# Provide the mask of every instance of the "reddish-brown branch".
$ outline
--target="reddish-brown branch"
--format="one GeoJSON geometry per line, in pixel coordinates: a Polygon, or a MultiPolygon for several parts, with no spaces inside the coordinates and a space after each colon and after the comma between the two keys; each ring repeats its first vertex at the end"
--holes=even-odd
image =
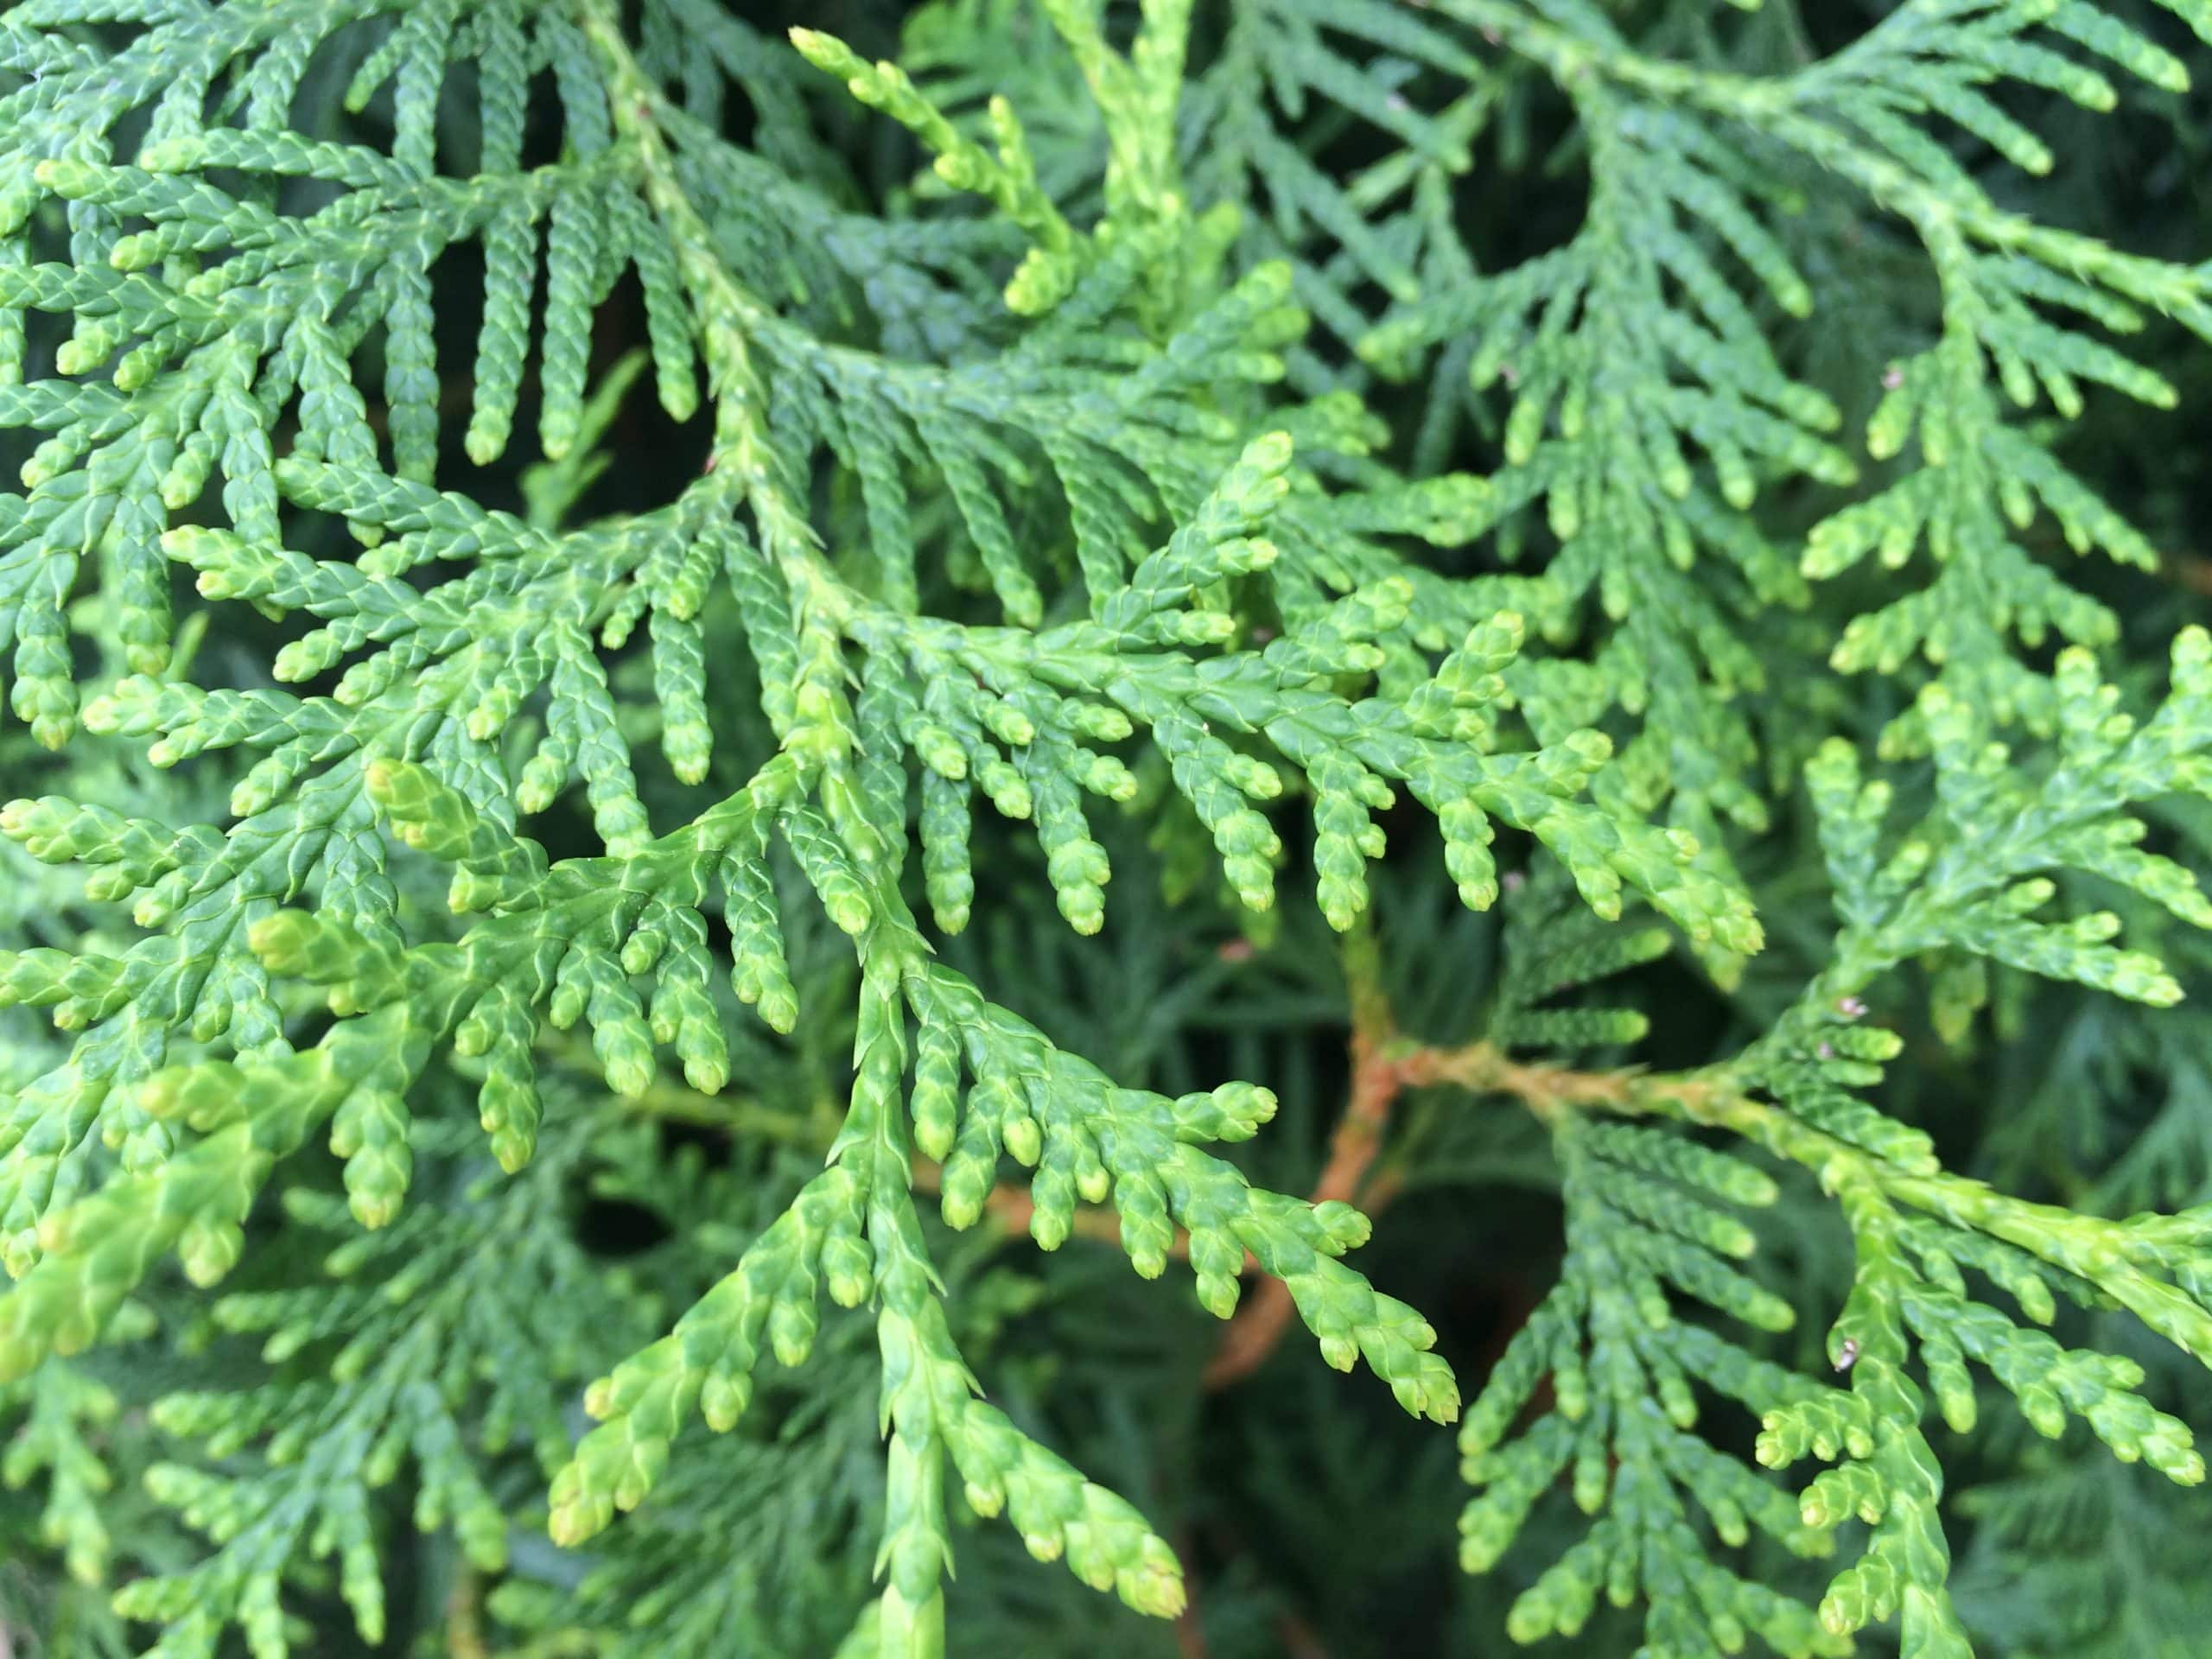
{"type": "MultiPolygon", "coordinates": [[[[482,1629],[481,1580],[474,1568],[464,1566],[455,1579],[448,1599],[446,1627],[447,1649],[456,1659],[488,1659],[489,1650],[482,1629]]],[[[0,1643],[0,1659],[4,1659],[5,1646],[0,1643]]]]}
{"type": "Polygon", "coordinates": [[[1186,1600],[1173,1623],[1178,1650],[1182,1659],[1209,1659],[1210,1649],[1205,1636],[1199,1611],[1198,1587],[1195,1569],[1190,1565],[1191,1551],[1186,1540],[1184,1547],[1177,1552],[1183,1560],[1186,1600]]]}
{"type": "Polygon", "coordinates": [[[2183,553],[2169,554],[2165,567],[2170,577],[2179,585],[2198,594],[2212,595],[2212,560],[2199,555],[2183,553]]]}
{"type": "MultiPolygon", "coordinates": [[[[1332,1138],[1329,1157],[1311,1193],[1313,1203],[1357,1200],[1370,1217],[1389,1204],[1403,1187],[1400,1173],[1387,1168],[1368,1183],[1398,1097],[1407,1089],[1447,1083],[1476,1093],[1510,1095],[1546,1122],[1575,1106],[1634,1113],[1658,1094],[1694,1108],[1718,1086],[1702,1079],[1648,1077],[1630,1071],[1586,1072],[1551,1065],[1519,1063],[1489,1041],[1449,1049],[1420,1045],[1397,1036],[1388,1007],[1376,986],[1371,942],[1362,939],[1362,948],[1347,953],[1347,971],[1352,984],[1351,1083],[1346,1107],[1332,1138]]],[[[1257,1370],[1280,1343],[1296,1310],[1288,1287],[1281,1280],[1268,1278],[1248,1297],[1201,1376],[1209,1390],[1228,1387],[1257,1370]]]]}
{"type": "MultiPolygon", "coordinates": [[[[1356,1025],[1352,1039],[1352,1084],[1346,1108],[1332,1135],[1329,1157],[1311,1193],[1313,1203],[1354,1200],[1380,1149],[1395,1099],[1413,1077],[1407,1063],[1426,1051],[1402,1052],[1383,1020],[1356,1025]]],[[[1202,1375],[1207,1389],[1224,1388],[1258,1369],[1280,1341],[1295,1310],[1286,1282],[1270,1276],[1246,1299],[1202,1375]]]]}

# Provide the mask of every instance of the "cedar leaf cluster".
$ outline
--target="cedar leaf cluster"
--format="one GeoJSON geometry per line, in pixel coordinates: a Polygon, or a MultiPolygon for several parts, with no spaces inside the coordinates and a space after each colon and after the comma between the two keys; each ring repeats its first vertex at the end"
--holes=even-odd
{"type": "Polygon", "coordinates": [[[1482,1652],[1503,1638],[1605,1656],[2173,1659],[2202,1652],[2212,1320],[2212,1024],[2187,1001],[2212,964],[2212,640],[2188,411],[2212,391],[2208,0],[944,0],[788,16],[715,0],[14,0],[0,26],[0,1654],[804,1656],[1482,1652]]]}

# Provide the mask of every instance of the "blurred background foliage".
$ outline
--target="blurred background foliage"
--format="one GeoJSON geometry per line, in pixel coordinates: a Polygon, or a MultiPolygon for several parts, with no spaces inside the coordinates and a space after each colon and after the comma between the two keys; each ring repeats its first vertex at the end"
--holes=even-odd
{"type": "MultiPolygon", "coordinates": [[[[832,1319],[805,1372],[769,1386],[739,1433],[687,1440],[662,1493],[581,1552],[544,1540],[540,1423],[486,1423],[506,1389],[537,1393],[557,1434],[582,1429],[579,1389],[695,1298],[817,1166],[845,1084],[854,964],[842,938],[792,922],[791,964],[811,1020],[733,1057],[741,1086],[712,1101],[673,1084],[638,1103],[610,1100],[582,1053],[548,1107],[549,1143],[524,1178],[502,1182],[473,1132],[418,1150],[419,1201],[499,1235],[484,1286],[444,1297],[374,1250],[327,1276],[341,1231],[269,1222],[216,1309],[168,1277],[134,1316],[164,1341],[119,1342],[0,1393],[7,1486],[0,1491],[0,1653],[68,1659],[137,1651],[109,1586],[196,1560],[201,1543],[145,1486],[157,1467],[264,1472],[265,1448],[172,1433],[149,1408],[180,1390],[242,1395],[271,1376],[239,1301],[337,1284],[399,1336],[416,1329],[474,1368],[452,1429],[480,1444],[507,1564],[487,1571],[451,1531],[412,1529],[424,1480],[410,1465],[371,1495],[387,1575],[386,1655],[815,1656],[830,1654],[868,1594],[880,1492],[873,1348],[864,1320],[832,1319]],[[522,1323],[479,1317],[493,1300],[537,1312],[522,1323]]],[[[1501,1652],[1506,1608],[1578,1530],[1568,1505],[1540,1506],[1524,1554],[1479,1579],[1457,1570],[1453,1525],[1466,1498],[1451,1435],[1402,1414],[1370,1380],[1327,1372],[1297,1343],[1227,1387],[1206,1380],[1222,1329],[1192,1302],[1135,1281],[1114,1249],[936,1231],[963,1344],[1009,1414],[1143,1510],[1187,1563],[1193,1610],[1164,1625],[1028,1563],[1007,1530],[974,1525],[961,1540],[951,1649],[1013,1658],[1351,1659],[1501,1652]]],[[[1057,922],[1033,838],[979,819],[976,921],[946,955],[1063,1044],[1130,1084],[1172,1092],[1264,1078],[1282,1109],[1237,1160],[1269,1187],[1307,1191],[1325,1161],[1351,1077],[1342,945],[1304,905],[1255,919],[1225,901],[1188,813],[1156,787],[1099,833],[1120,874],[1103,936],[1078,940],[1057,922]]],[[[2112,1213],[2212,1199],[2212,1014],[2145,1009],[2019,977],[1994,986],[1997,1021],[1961,1041],[1923,1020],[1879,1103],[1934,1135],[1948,1162],[2022,1192],[2112,1213]]],[[[2105,1457],[2082,1431],[2050,1446],[2011,1429],[1945,1437],[1961,1607],[1987,1659],[2200,1659],[2212,1649],[2212,1505],[2105,1457]]],[[[1365,1194],[1376,1229],[1361,1263],[1379,1287],[1424,1310],[1470,1391],[1555,1276],[1563,1231],[1548,1135],[1515,1103],[1440,1089],[1407,1093],[1365,1194]]],[[[2097,563],[2069,572],[2124,617],[2143,661],[2212,605],[2212,359],[2172,334],[2140,352],[2182,388],[2177,413],[2103,399],[2065,434],[2066,455],[2165,556],[2156,575],[2097,563]]],[[[1069,64],[1027,0],[743,6],[758,41],[803,22],[908,64],[943,105],[974,116],[994,92],[1022,111],[1046,185],[1080,221],[1100,172],[1101,133],[1069,64]]],[[[2193,261],[2212,230],[2212,66],[2197,49],[2198,92],[2134,94],[2110,117],[2015,92],[2060,159],[2047,180],[1984,179],[1999,200],[2136,251],[2193,261]]],[[[1296,30],[1327,6],[1237,0],[1200,8],[1187,111],[1193,187],[1246,205],[1243,262],[1326,242],[1236,125],[1256,121],[1333,180],[1387,157],[1392,142],[1321,99],[1252,105],[1232,74],[1255,30],[1296,30]]],[[[1810,320],[1773,319],[1781,359],[1862,424],[1889,363],[1933,337],[1936,297],[1923,261],[1876,212],[1821,191],[1783,233],[1815,293],[1810,320]]],[[[1829,930],[1808,824],[1785,815],[1735,849],[1768,926],[1769,948],[1728,992],[1675,957],[1614,979],[1603,997],[1649,1015],[1641,1064],[1688,1067],[1739,1049],[1821,964],[1829,930]]],[[[1546,883],[1515,883],[1489,916],[1458,908],[1421,824],[1402,811],[1377,879],[1371,944],[1397,1027],[1438,1045],[1477,1038],[1499,992],[1507,931],[1545,924],[1546,883]]],[[[1546,78],[1493,54],[1450,211],[1467,253],[1493,271],[1561,244],[1581,221],[1586,180],[1572,115],[1546,78]]],[[[871,235],[865,215],[943,214],[911,138],[792,61],[772,105],[728,100],[723,126],[809,186],[828,237],[871,235]]],[[[473,486],[486,503],[577,518],[665,502],[706,452],[705,417],[679,428],[641,396],[613,406],[596,442],[556,469],[516,450],[473,486]]],[[[1791,68],[1849,40],[1889,7],[1855,0],[1771,0],[1748,16],[1698,0],[1604,0],[1641,49],[1756,72],[1791,68]]],[[[1294,372],[1307,385],[1357,385],[1427,472],[1496,465],[1500,407],[1433,381],[1376,382],[1323,314],[1294,372]]],[[[846,262],[798,301],[811,325],[899,356],[938,327],[924,282],[891,264],[873,289],[846,262]]],[[[1825,1205],[1785,1200],[1763,1217],[1758,1272],[1802,1311],[1833,1310],[1850,1281],[1847,1239],[1825,1205]]],[[[123,742],[79,739],[70,764],[104,767],[105,803],[176,823],[217,817],[230,779],[215,760],[176,775],[151,771],[123,742]]],[[[79,938],[64,879],[0,843],[0,944],[79,938]]],[[[2074,1335],[2152,1367],[2160,1405],[2206,1421],[2202,1374],[2112,1319],[2074,1335]]],[[[1805,671],[1770,696],[1815,700],[1872,742],[1895,694],[1805,671]]],[[[734,619],[708,613],[717,720],[758,721],[734,619]]],[[[363,1652],[331,1568],[307,1599],[302,1652],[363,1652]]],[[[626,283],[599,319],[594,372],[614,374],[645,338],[642,305],[626,283]]],[[[22,1008],[0,1013],[0,1085],[42,1069],[53,1035],[22,1008]]],[[[312,1153],[284,1166],[280,1199],[297,1218],[327,1215],[334,1162],[312,1153]]],[[[265,643],[239,633],[200,643],[202,672],[254,683],[265,643]]],[[[6,794],[35,794],[50,760],[15,727],[0,734],[6,794]]],[[[446,363],[466,364],[480,278],[451,268],[446,363]]],[[[852,480],[823,476],[817,505],[833,548],[863,533],[852,480]]],[[[1588,1659],[1631,1659],[1639,1625],[1601,1614],[1572,1645],[1588,1659]]],[[[1432,111],[1465,92],[1433,67],[1389,63],[1399,94],[1432,111]]],[[[339,128],[346,61],[315,66],[299,103],[339,128]]],[[[1834,505],[1800,486],[1760,508],[1780,537],[1834,505]]],[[[2212,813],[2172,811],[2170,850],[2205,870],[2212,813]]],[[[1783,626],[1818,631],[1862,607],[1847,580],[1783,626]]],[[[696,793],[641,763],[647,806],[676,822],[696,793]]],[[[2202,940],[2170,927],[2157,948],[2212,989],[2202,940]]],[[[1773,1342],[1778,1358],[1818,1370],[1821,1317],[1773,1342]]],[[[555,856],[594,847],[586,819],[539,821],[555,856]]],[[[1759,1569],[1816,1596],[1819,1569],[1779,1557],[1759,1569]]],[[[1498,566],[1488,540],[1440,556],[1466,573],[1498,566]]],[[[2139,24],[2179,52],[2187,35],[2144,8],[2139,24]]],[[[1341,289],[1372,318],[1383,298],[1356,275],[1341,289]]],[[[1741,1452],[1749,1419],[1713,1433],[1741,1452]]],[[[664,69],[699,44],[663,40],[664,69]]],[[[1004,257],[981,233],[965,257],[1004,257]]]]}

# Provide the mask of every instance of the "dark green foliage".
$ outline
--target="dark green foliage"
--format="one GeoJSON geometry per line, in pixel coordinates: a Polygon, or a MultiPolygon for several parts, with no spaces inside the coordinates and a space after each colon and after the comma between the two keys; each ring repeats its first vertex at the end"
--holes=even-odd
{"type": "Polygon", "coordinates": [[[784,18],[696,0],[17,0],[0,31],[0,1652],[691,1656],[1456,1653],[1560,1639],[1595,1655],[2179,1659],[2204,1650],[2204,1376],[2212,1359],[2212,1027],[2184,1001],[2212,963],[2212,658],[2187,413],[2212,392],[2205,0],[1941,0],[1721,9],[1669,0],[966,0],[784,18]]]}

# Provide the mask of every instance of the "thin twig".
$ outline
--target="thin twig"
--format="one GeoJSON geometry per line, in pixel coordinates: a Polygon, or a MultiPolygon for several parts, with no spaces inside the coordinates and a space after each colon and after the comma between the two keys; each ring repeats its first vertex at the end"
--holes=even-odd
{"type": "Polygon", "coordinates": [[[464,1565],[455,1578],[446,1606],[446,1647],[452,1659],[487,1659],[490,1652],[482,1630],[481,1579],[474,1567],[464,1565]]]}
{"type": "MultiPolygon", "coordinates": [[[[1632,1071],[1582,1071],[1554,1065],[1519,1062],[1488,1040],[1451,1049],[1423,1045],[1400,1037],[1382,990],[1372,937],[1360,932],[1346,939],[1345,968],[1352,1002],[1351,1083],[1346,1106],[1332,1137],[1330,1155],[1310,1194],[1313,1203],[1357,1201],[1371,1217],[1403,1190],[1401,1172],[1386,1168],[1368,1183],[1399,1096],[1408,1089],[1447,1083],[1473,1093],[1513,1096],[1544,1122],[1579,1106],[1634,1112],[1658,1095],[1683,1104],[1694,1117],[1708,1096],[1726,1091],[1726,1083],[1693,1076],[1654,1076],[1632,1071]]],[[[1285,1282],[1269,1277],[1245,1300],[1201,1376],[1207,1389],[1228,1388],[1258,1369],[1279,1344],[1296,1310],[1285,1282]]]]}
{"type": "MultiPolygon", "coordinates": [[[[1393,1105],[1407,1080],[1403,1062],[1418,1051],[1398,1042],[1387,1001],[1380,992],[1378,966],[1372,935],[1363,930],[1347,937],[1344,962],[1352,1003],[1351,1085],[1348,1103],[1332,1138],[1330,1156],[1311,1194],[1313,1203],[1354,1199],[1380,1148],[1393,1105]]],[[[1280,1279],[1268,1278],[1244,1301],[1201,1376],[1210,1390],[1227,1387],[1257,1369],[1278,1344],[1295,1308],[1287,1286],[1280,1279]]]]}
{"type": "Polygon", "coordinates": [[[1177,1552],[1182,1564],[1186,1599],[1183,1608],[1175,1619],[1174,1629],[1180,1659],[1208,1659],[1210,1649],[1205,1638],[1199,1611],[1199,1581],[1192,1557],[1191,1541],[1186,1536],[1177,1552]]]}

